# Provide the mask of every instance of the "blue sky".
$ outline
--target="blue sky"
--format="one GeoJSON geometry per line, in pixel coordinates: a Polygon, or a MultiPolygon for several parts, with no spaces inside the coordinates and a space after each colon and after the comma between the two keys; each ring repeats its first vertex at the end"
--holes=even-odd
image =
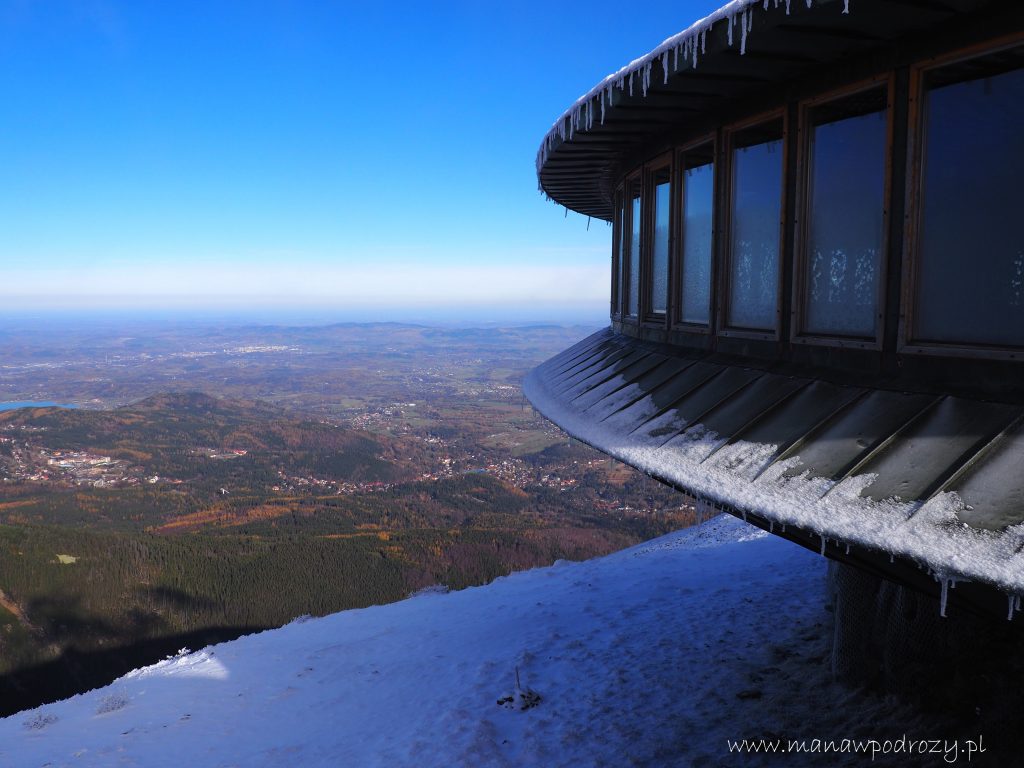
{"type": "Polygon", "coordinates": [[[595,82],[717,7],[716,0],[649,2],[640,7],[614,3],[145,2],[0,0],[0,305],[9,308],[303,306],[364,308],[382,315],[392,306],[475,305],[606,307],[610,229],[564,211],[537,194],[533,162],[541,138],[558,115],[595,82]]]}

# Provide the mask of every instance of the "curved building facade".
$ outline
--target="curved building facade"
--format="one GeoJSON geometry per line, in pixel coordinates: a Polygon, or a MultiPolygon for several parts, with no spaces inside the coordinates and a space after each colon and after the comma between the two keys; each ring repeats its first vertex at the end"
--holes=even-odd
{"type": "Polygon", "coordinates": [[[542,192],[561,205],[612,224],[610,326],[541,366],[526,381],[527,394],[539,411],[580,439],[694,496],[701,508],[725,510],[838,560],[930,594],[983,614],[1015,616],[1024,590],[1024,242],[1021,227],[1024,138],[1024,6],[1000,0],[736,0],[598,84],[559,118],[538,151],[537,172],[542,192]]]}

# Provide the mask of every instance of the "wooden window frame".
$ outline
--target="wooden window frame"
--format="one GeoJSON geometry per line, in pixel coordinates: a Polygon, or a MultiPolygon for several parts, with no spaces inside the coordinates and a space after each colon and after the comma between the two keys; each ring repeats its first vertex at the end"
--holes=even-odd
{"type": "Polygon", "coordinates": [[[896,352],[905,355],[918,355],[975,358],[998,360],[1015,360],[1024,358],[1024,345],[1016,346],[931,342],[923,342],[912,339],[915,317],[914,298],[916,293],[921,222],[922,176],[925,163],[926,125],[922,107],[925,76],[930,71],[1024,45],[1024,32],[1018,32],[952,51],[917,62],[910,69],[910,80],[906,204],[906,218],[904,230],[900,320],[896,352]]]}
{"type": "Polygon", "coordinates": [[[777,342],[781,340],[782,316],[785,287],[784,270],[789,212],[787,204],[787,171],[790,148],[788,139],[790,128],[787,107],[781,106],[723,127],[722,190],[716,190],[716,201],[719,205],[721,226],[716,260],[719,265],[717,285],[718,302],[714,305],[715,325],[715,335],[722,337],[777,342]],[[734,136],[744,130],[777,120],[782,122],[781,182],[779,192],[779,223],[778,266],[775,325],[773,330],[745,329],[728,325],[729,299],[728,283],[731,270],[731,249],[734,194],[733,171],[734,136]]]}
{"type": "Polygon", "coordinates": [[[667,329],[673,309],[670,281],[666,286],[666,310],[662,313],[655,313],[652,308],[653,278],[653,255],[655,224],[655,173],[668,168],[670,189],[669,200],[669,228],[668,259],[666,280],[671,281],[674,219],[675,214],[672,204],[677,182],[673,160],[673,153],[668,151],[643,164],[641,176],[641,220],[640,243],[641,252],[640,265],[639,317],[642,325],[654,328],[667,329]]]}
{"type": "Polygon", "coordinates": [[[623,182],[623,216],[622,223],[624,234],[623,244],[629,243],[620,257],[624,256],[622,289],[624,301],[620,301],[620,323],[639,326],[643,317],[641,304],[643,293],[643,254],[644,246],[643,223],[643,168],[641,167],[626,175],[623,182]],[[639,252],[637,261],[638,273],[638,288],[635,308],[629,306],[632,278],[631,260],[633,221],[632,190],[634,183],[640,186],[640,224],[639,252]],[[632,314],[629,309],[635,310],[632,314]]]}
{"type": "Polygon", "coordinates": [[[621,241],[623,225],[624,186],[619,184],[613,195],[612,249],[610,307],[610,317],[616,321],[622,318],[621,306],[621,289],[620,285],[621,255],[621,241]]]}
{"type": "Polygon", "coordinates": [[[719,144],[717,132],[711,132],[675,148],[673,161],[675,180],[672,205],[674,216],[674,223],[670,254],[670,330],[707,335],[714,333],[716,317],[717,287],[717,256],[719,200],[720,186],[718,174],[719,158],[719,144]],[[684,322],[681,317],[683,308],[682,297],[682,288],[684,232],[686,189],[684,161],[687,154],[704,147],[711,147],[713,174],[711,265],[708,312],[709,318],[707,323],[684,322]]]}
{"type": "Polygon", "coordinates": [[[894,117],[895,71],[890,72],[827,92],[800,102],[798,106],[797,139],[797,164],[794,215],[794,252],[792,282],[790,341],[795,344],[837,347],[881,351],[885,339],[886,290],[891,254],[889,237],[892,202],[892,163],[895,128],[894,117]],[[808,193],[811,171],[810,144],[811,112],[815,107],[839,101],[852,96],[881,88],[885,88],[886,114],[886,143],[884,153],[884,176],[881,251],[879,256],[875,319],[877,328],[874,337],[815,334],[803,331],[806,314],[807,297],[806,272],[810,198],[808,193]]]}

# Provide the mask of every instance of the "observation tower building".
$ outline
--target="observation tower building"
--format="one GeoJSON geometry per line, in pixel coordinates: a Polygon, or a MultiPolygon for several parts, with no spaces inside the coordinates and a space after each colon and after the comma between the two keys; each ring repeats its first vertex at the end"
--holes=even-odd
{"type": "Polygon", "coordinates": [[[1024,594],[1024,4],[1019,0],[735,0],[597,84],[560,117],[541,143],[536,162],[540,188],[554,203],[611,224],[611,325],[537,367],[526,380],[525,391],[537,410],[573,436],[692,496],[700,512],[725,511],[831,558],[837,621],[838,671],[861,664],[865,622],[929,622],[945,628],[962,616],[1013,621],[1024,594]],[[860,621],[865,602],[890,618],[860,621]]]}

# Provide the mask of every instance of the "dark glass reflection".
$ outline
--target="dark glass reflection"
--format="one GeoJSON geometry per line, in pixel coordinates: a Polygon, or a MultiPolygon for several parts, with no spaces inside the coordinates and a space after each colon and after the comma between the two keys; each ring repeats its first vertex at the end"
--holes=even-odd
{"type": "Polygon", "coordinates": [[[882,252],[886,131],[886,112],[877,112],[810,127],[807,245],[805,255],[805,314],[803,331],[815,334],[875,337],[876,328],[880,256],[882,252]]]}
{"type": "Polygon", "coordinates": [[[924,113],[925,140],[919,244],[917,253],[914,336],[916,340],[1011,345],[1024,345],[1024,239],[1021,235],[1021,171],[1024,167],[1024,69],[1007,72],[926,90],[924,113]]]}
{"type": "Polygon", "coordinates": [[[762,330],[775,330],[778,295],[780,212],[782,188],[782,142],[780,138],[735,149],[732,156],[732,180],[733,208],[731,218],[727,324],[732,327],[762,330]]]}
{"type": "Polygon", "coordinates": [[[627,305],[627,316],[636,317],[638,310],[638,301],[640,273],[639,262],[640,248],[641,202],[640,195],[631,198],[631,227],[629,247],[629,287],[627,305]]]}
{"type": "Polygon", "coordinates": [[[618,218],[618,250],[616,284],[616,310],[620,315],[624,313],[626,298],[626,280],[625,282],[627,252],[626,247],[627,242],[625,208],[620,195],[617,212],[618,218]]]}
{"type": "Polygon", "coordinates": [[[680,319],[686,323],[708,324],[710,320],[710,309],[714,176],[714,165],[710,163],[689,169],[684,172],[684,188],[682,254],[682,274],[680,319]]]}
{"type": "Polygon", "coordinates": [[[656,175],[654,191],[654,233],[652,246],[651,311],[658,314],[663,314],[667,311],[668,291],[669,246],[670,185],[667,168],[656,175]]]}

